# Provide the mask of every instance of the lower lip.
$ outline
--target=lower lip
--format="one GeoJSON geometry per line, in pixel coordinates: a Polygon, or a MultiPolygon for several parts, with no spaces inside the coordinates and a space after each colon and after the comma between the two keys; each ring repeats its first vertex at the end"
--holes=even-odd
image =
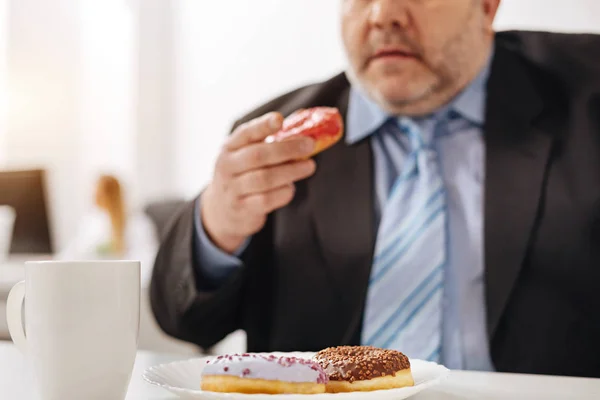
{"type": "Polygon", "coordinates": [[[386,55],[378,56],[372,59],[371,62],[399,62],[404,61],[413,60],[416,58],[414,57],[409,55],[393,54],[389,54],[391,55],[386,55]]]}

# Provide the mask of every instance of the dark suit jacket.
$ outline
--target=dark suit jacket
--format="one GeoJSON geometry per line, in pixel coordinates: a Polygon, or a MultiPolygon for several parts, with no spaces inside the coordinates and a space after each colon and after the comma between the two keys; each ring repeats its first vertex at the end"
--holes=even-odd
{"type": "MultiPolygon", "coordinates": [[[[575,375],[600,377],[600,37],[589,35],[572,35],[524,32],[498,33],[488,89],[485,134],[486,151],[485,218],[485,270],[487,321],[492,359],[498,371],[575,375]]],[[[207,348],[235,329],[247,331],[249,351],[314,351],[331,345],[358,344],[375,239],[373,208],[373,166],[369,139],[348,147],[343,141],[316,157],[317,175],[298,184],[296,197],[290,205],[273,213],[242,256],[246,265],[221,288],[210,288],[193,263],[193,202],[184,208],[173,223],[157,257],[151,291],[152,306],[160,326],[171,335],[207,348]]],[[[334,106],[346,113],[350,85],[343,74],[328,81],[293,91],[263,106],[239,121],[245,121],[276,109],[286,115],[301,107],[334,106]]]]}

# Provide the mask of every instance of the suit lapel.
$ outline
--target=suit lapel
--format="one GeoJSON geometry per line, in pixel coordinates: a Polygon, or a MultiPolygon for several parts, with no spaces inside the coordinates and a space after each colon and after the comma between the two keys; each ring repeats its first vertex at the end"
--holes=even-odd
{"type": "MultiPolygon", "coordinates": [[[[340,304],[340,315],[332,316],[347,328],[340,342],[345,343],[356,342],[356,335],[362,322],[362,310],[370,273],[375,236],[374,227],[373,178],[372,153],[369,139],[349,146],[343,140],[327,151],[317,156],[317,171],[310,186],[310,200],[314,218],[314,225],[328,277],[334,293],[340,304]]],[[[347,89],[337,105],[343,115],[347,115],[349,88],[347,89]]]]}
{"type": "Polygon", "coordinates": [[[495,332],[512,290],[527,256],[537,225],[545,187],[545,181],[552,142],[552,136],[547,128],[548,112],[537,87],[525,64],[506,48],[498,47],[492,67],[489,83],[485,135],[487,156],[486,162],[485,211],[485,274],[488,329],[491,338],[495,332]]]}

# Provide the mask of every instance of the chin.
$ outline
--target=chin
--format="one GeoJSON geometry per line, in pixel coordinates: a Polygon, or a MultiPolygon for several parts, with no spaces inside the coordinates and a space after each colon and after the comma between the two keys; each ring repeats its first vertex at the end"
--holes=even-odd
{"type": "Polygon", "coordinates": [[[396,114],[401,114],[406,113],[416,105],[426,98],[430,92],[428,88],[413,89],[405,87],[386,87],[374,91],[374,97],[378,104],[387,111],[396,114]]]}
{"type": "MultiPolygon", "coordinates": [[[[377,102],[383,109],[394,114],[414,114],[414,108],[420,109],[419,104],[426,101],[435,90],[435,82],[431,82],[431,79],[425,79],[421,77],[391,76],[387,75],[369,79],[368,91],[371,98],[377,102]]],[[[418,109],[417,113],[423,112],[418,109]]]]}

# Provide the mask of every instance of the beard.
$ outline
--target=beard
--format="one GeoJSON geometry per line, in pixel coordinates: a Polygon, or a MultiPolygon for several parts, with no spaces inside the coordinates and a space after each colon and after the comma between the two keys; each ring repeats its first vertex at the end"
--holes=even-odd
{"type": "Polygon", "coordinates": [[[372,35],[356,57],[354,63],[348,58],[350,67],[346,72],[349,82],[385,109],[395,114],[420,115],[431,113],[449,101],[475,77],[485,58],[486,41],[481,33],[483,26],[474,11],[468,14],[458,31],[437,48],[427,49],[400,29],[380,31],[372,35]],[[406,78],[403,70],[404,66],[391,64],[384,67],[376,78],[369,77],[372,57],[379,49],[388,47],[401,48],[411,52],[417,64],[414,68],[415,73],[406,78]],[[389,90],[382,90],[375,79],[390,80],[389,90]]]}

